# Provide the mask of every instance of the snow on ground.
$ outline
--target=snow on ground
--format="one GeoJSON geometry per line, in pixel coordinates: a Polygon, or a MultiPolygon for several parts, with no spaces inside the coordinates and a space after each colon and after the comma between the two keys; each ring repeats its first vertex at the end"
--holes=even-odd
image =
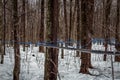
{"type": "MultiPolygon", "coordinates": [[[[80,59],[79,57],[75,57],[75,51],[68,50],[64,50],[65,54],[63,55],[65,55],[64,59],[61,59],[61,50],[60,48],[59,53],[59,72],[60,80],[112,80],[111,74],[112,76],[111,63],[111,59],[110,61],[111,56],[107,56],[107,61],[105,62],[103,61],[103,57],[102,53],[101,55],[96,54],[92,54],[92,59],[91,57],[92,64],[94,68],[95,69],[90,69],[90,73],[94,75],[88,75],[80,73],[79,74],[80,66],[80,59]]],[[[44,76],[44,53],[39,53],[38,51],[38,47],[33,47],[32,44],[30,48],[26,48],[26,50],[24,53],[21,46],[20,48],[21,56],[21,65],[20,80],[43,80],[44,76]]],[[[13,48],[11,47],[6,47],[6,52],[4,64],[0,64],[0,80],[12,80],[14,63],[14,59],[13,48]]],[[[115,80],[120,80],[120,63],[114,62],[114,66],[115,74],[114,73],[115,80]]],[[[95,44],[91,47],[94,49],[98,49],[104,50],[104,49],[103,45],[97,44],[95,44]]],[[[109,51],[110,49],[115,50],[114,46],[109,46],[109,51]]],[[[59,78],[57,79],[59,80],[59,78]]]]}

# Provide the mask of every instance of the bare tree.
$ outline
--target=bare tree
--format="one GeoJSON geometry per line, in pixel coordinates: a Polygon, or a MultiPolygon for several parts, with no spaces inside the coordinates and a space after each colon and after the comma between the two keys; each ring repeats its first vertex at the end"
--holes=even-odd
{"type": "Polygon", "coordinates": [[[64,14],[65,26],[65,30],[66,34],[65,35],[65,40],[68,40],[68,26],[67,23],[68,25],[67,21],[68,23],[67,18],[67,13],[66,4],[66,0],[63,0],[64,6],[64,14]]]}
{"type": "MultiPolygon", "coordinates": [[[[48,6],[47,4],[48,8],[47,13],[48,13],[47,16],[47,41],[50,42],[51,42],[51,44],[56,46],[57,44],[57,29],[59,26],[59,22],[58,18],[59,14],[59,10],[58,6],[59,8],[59,4],[58,0],[48,0],[48,6]]],[[[46,49],[45,60],[45,69],[44,80],[57,80],[58,66],[58,50],[54,48],[48,48],[46,49]]]]}
{"type": "MultiPolygon", "coordinates": [[[[41,22],[40,33],[39,38],[40,36],[40,41],[44,41],[44,0],[41,0],[41,22]]],[[[39,51],[44,52],[44,48],[40,46],[39,49],[39,51]]]]}
{"type": "MultiPolygon", "coordinates": [[[[105,14],[104,18],[103,18],[105,22],[104,23],[104,30],[105,34],[104,35],[105,41],[104,45],[105,47],[105,51],[107,51],[109,39],[110,33],[110,28],[109,30],[110,22],[110,12],[111,8],[112,0],[107,0],[105,3],[105,7],[104,16],[105,14]]],[[[106,52],[104,56],[104,61],[106,61],[106,55],[107,57],[106,52]]]]}
{"type": "Polygon", "coordinates": [[[6,5],[6,1],[4,0],[3,1],[3,5],[4,3],[3,8],[3,25],[4,29],[3,27],[4,31],[4,38],[3,36],[4,44],[4,55],[5,53],[5,42],[6,34],[5,36],[6,30],[6,7],[5,9],[6,5]]]}
{"type": "MultiPolygon", "coordinates": [[[[3,44],[2,42],[3,46],[3,50],[2,48],[3,52],[3,54],[1,56],[1,63],[2,65],[4,61],[5,49],[5,38],[6,34],[5,36],[6,30],[6,8],[5,10],[6,4],[5,5],[6,1],[4,0],[3,1],[3,10],[2,8],[3,12],[3,32],[2,36],[3,38],[2,37],[3,44]]],[[[1,3],[1,5],[2,5],[2,4],[1,3]]]]}
{"type": "MultiPolygon", "coordinates": [[[[80,4],[79,6],[80,2],[79,0],[76,0],[77,10],[77,24],[76,22],[77,26],[77,29],[76,27],[77,31],[77,48],[81,47],[80,46],[80,4]]],[[[76,54],[77,57],[79,57],[79,51],[77,51],[76,54]]]]}
{"type": "MultiPolygon", "coordinates": [[[[118,43],[120,42],[120,32],[119,34],[120,26],[120,0],[117,0],[117,13],[116,20],[117,18],[116,25],[116,29],[115,33],[116,31],[115,36],[116,41],[117,45],[116,43],[115,48],[119,51],[120,51],[120,47],[118,43]]],[[[120,56],[115,56],[115,61],[116,61],[120,62],[120,56]]]]}
{"type": "Polygon", "coordinates": [[[13,12],[13,21],[14,35],[14,51],[15,57],[14,55],[15,60],[14,64],[15,62],[14,67],[13,76],[13,80],[19,80],[20,68],[20,57],[19,44],[18,45],[19,39],[18,29],[19,31],[18,23],[18,19],[19,21],[18,16],[18,0],[12,0],[13,12]]]}
{"type": "MultiPolygon", "coordinates": [[[[2,18],[3,20],[2,13],[0,13],[0,50],[1,60],[1,64],[3,64],[4,58],[3,45],[2,40],[3,42],[3,34],[5,34],[1,31],[3,31],[3,22],[2,18]]],[[[0,0],[0,12],[4,11],[3,10],[2,7],[3,9],[2,4],[2,0],[0,0]]],[[[4,14],[3,13],[3,15],[4,15],[4,14]]]]}
{"type": "MultiPolygon", "coordinates": [[[[69,36],[68,31],[68,27],[67,14],[66,2],[68,1],[64,0],[63,0],[64,10],[64,18],[65,30],[65,41],[67,41],[69,36]]],[[[64,50],[62,48],[61,53],[61,58],[64,58],[64,50]]],[[[63,44],[62,45],[63,47],[63,44]]],[[[66,45],[65,44],[65,46],[66,46],[66,45]]]]}
{"type": "Polygon", "coordinates": [[[69,17],[70,19],[69,22],[70,20],[69,25],[69,41],[71,39],[72,31],[72,0],[70,0],[70,17],[69,17]]]}
{"type": "MultiPolygon", "coordinates": [[[[92,31],[93,19],[94,5],[94,0],[81,0],[81,47],[87,49],[91,49],[91,45],[92,31]]],[[[88,54],[87,52],[87,54],[83,52],[81,52],[81,67],[80,72],[83,73],[88,74],[89,73],[88,68],[89,68],[93,67],[91,65],[91,56],[90,58],[91,54],[88,54]]]]}
{"type": "MultiPolygon", "coordinates": [[[[26,7],[25,9],[26,0],[22,0],[22,15],[21,20],[22,24],[21,31],[21,36],[20,34],[21,38],[21,41],[25,42],[25,24],[26,20],[25,16],[26,14],[25,13],[26,7]]],[[[25,44],[23,44],[23,51],[25,51],[25,44]]]]}

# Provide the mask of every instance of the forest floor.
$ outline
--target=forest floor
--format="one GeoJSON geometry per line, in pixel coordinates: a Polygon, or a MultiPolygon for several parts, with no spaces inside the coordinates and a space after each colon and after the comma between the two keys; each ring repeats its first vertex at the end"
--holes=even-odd
{"type": "MultiPolygon", "coordinates": [[[[75,51],[68,50],[64,50],[65,54],[64,55],[64,59],[61,59],[61,48],[59,51],[59,75],[58,80],[112,80],[112,76],[111,61],[111,55],[107,56],[107,61],[103,61],[103,54],[92,54],[91,61],[94,68],[95,69],[90,69],[90,73],[93,75],[88,75],[80,73],[79,74],[80,66],[80,58],[78,57],[76,57],[76,55],[75,51]]],[[[21,65],[20,80],[43,80],[44,76],[44,62],[45,56],[44,58],[44,53],[39,53],[38,50],[40,48],[31,46],[29,48],[28,47],[24,53],[21,46],[20,48],[21,56],[21,65]]],[[[11,47],[6,47],[6,54],[4,58],[4,64],[0,64],[0,80],[13,80],[12,75],[13,77],[14,60],[13,48],[11,47]]],[[[113,63],[114,67],[114,76],[115,80],[120,80],[120,63],[116,62],[113,63]]],[[[99,49],[104,50],[104,49],[103,45],[99,44],[95,44],[91,47],[94,49],[99,49]]],[[[109,46],[109,49],[115,50],[114,46],[109,46]]],[[[112,56],[113,58],[114,60],[114,56],[112,56]]]]}

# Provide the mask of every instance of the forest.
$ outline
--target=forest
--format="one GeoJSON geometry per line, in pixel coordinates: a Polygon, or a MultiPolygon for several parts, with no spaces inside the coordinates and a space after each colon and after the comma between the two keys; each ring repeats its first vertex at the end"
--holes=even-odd
{"type": "Polygon", "coordinates": [[[0,80],[120,80],[120,0],[0,0],[0,80]]]}

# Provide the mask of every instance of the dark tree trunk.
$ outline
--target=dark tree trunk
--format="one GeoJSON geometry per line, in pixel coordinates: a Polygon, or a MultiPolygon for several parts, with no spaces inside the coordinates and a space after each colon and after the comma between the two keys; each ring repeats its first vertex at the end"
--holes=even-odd
{"type": "Polygon", "coordinates": [[[18,1],[16,0],[12,0],[13,10],[13,21],[14,35],[14,51],[15,57],[14,55],[15,60],[14,64],[15,62],[14,67],[13,76],[13,80],[19,80],[20,68],[20,57],[19,44],[18,43],[19,41],[18,28],[19,30],[18,25],[18,1]]]}
{"type": "MultiPolygon", "coordinates": [[[[66,0],[63,0],[64,8],[64,18],[65,22],[64,20],[65,24],[64,22],[65,26],[65,41],[69,40],[68,39],[68,31],[67,18],[67,13],[66,4],[66,0]]],[[[64,56],[64,50],[62,48],[61,53],[61,57],[63,60],[64,56]]],[[[67,48],[66,44],[65,45],[67,48]]],[[[63,47],[63,44],[62,45],[63,47]]]]}
{"type": "MultiPolygon", "coordinates": [[[[76,19],[77,15],[76,16],[77,12],[77,4],[76,6],[77,2],[76,0],[74,2],[74,4],[72,16],[72,30],[71,35],[73,40],[76,40],[77,36],[76,33],[77,35],[76,31],[77,33],[76,28],[76,24],[75,24],[77,17],[76,19]]],[[[80,2],[80,1],[79,0],[79,2],[80,2]]],[[[79,4],[79,6],[80,6],[80,5],[79,4]]]]}
{"type": "MultiPolygon", "coordinates": [[[[70,0],[70,16],[69,29],[69,41],[70,41],[72,33],[72,0],[70,0]]],[[[71,45],[71,43],[68,44],[71,45]]]]}
{"type": "MultiPolygon", "coordinates": [[[[116,42],[115,48],[119,51],[120,51],[120,45],[116,43],[119,43],[120,41],[120,37],[119,33],[120,27],[119,22],[120,24],[120,0],[117,0],[117,13],[116,20],[117,18],[116,23],[116,32],[115,36],[116,42]]],[[[115,56],[115,61],[120,62],[120,56],[115,56]]]]}
{"type": "Polygon", "coordinates": [[[63,0],[64,6],[64,14],[65,26],[65,34],[66,32],[65,37],[65,41],[69,40],[68,39],[68,25],[67,21],[68,23],[67,18],[67,13],[66,4],[66,0],[63,0]]]}
{"type": "MultiPolygon", "coordinates": [[[[40,33],[39,38],[40,36],[40,42],[44,41],[44,0],[41,0],[41,22],[40,33]]],[[[39,49],[40,52],[44,52],[44,47],[40,46],[39,49]]]]}
{"type": "MultiPolygon", "coordinates": [[[[21,33],[20,37],[21,35],[21,41],[24,42],[25,42],[25,24],[26,20],[25,15],[25,4],[26,0],[22,0],[22,15],[21,22],[22,20],[22,25],[21,29],[22,29],[21,33]]],[[[23,44],[23,51],[25,51],[25,44],[23,44]]]]}
{"type": "MultiPolygon", "coordinates": [[[[5,49],[5,38],[6,34],[5,36],[6,30],[6,13],[5,6],[6,8],[5,0],[3,0],[3,10],[2,8],[3,12],[3,30],[2,39],[1,40],[3,41],[2,45],[3,43],[3,48],[1,48],[3,53],[2,52],[1,59],[1,63],[2,65],[4,61],[5,49]]],[[[2,24],[1,23],[1,25],[2,25],[2,24]]],[[[2,46],[1,45],[1,47],[2,47],[2,46]]]]}
{"type": "MultiPolygon", "coordinates": [[[[77,10],[77,24],[76,22],[77,26],[77,48],[80,48],[80,4],[79,6],[80,2],[79,0],[76,0],[77,10]]],[[[79,57],[80,56],[79,51],[76,51],[76,56],[79,57]]]]}
{"type": "MultiPolygon", "coordinates": [[[[104,10],[105,14],[104,13],[105,17],[105,25],[104,23],[105,35],[104,34],[105,41],[104,45],[105,47],[105,51],[107,51],[109,39],[110,33],[108,32],[110,32],[109,28],[110,24],[110,19],[109,15],[110,17],[110,12],[112,1],[113,0],[107,0],[105,4],[105,12],[104,10]]],[[[106,56],[107,56],[105,52],[104,57],[104,61],[106,61],[106,56]]]]}
{"type": "MultiPolygon", "coordinates": [[[[64,49],[61,49],[61,58],[64,59],[64,49]]],[[[63,47],[63,44],[61,42],[61,47],[63,47]]]]}
{"type": "MultiPolygon", "coordinates": [[[[48,0],[48,7],[47,14],[48,12],[47,17],[47,41],[49,42],[53,41],[51,44],[56,46],[57,44],[57,29],[59,26],[58,15],[59,17],[59,8],[58,10],[59,5],[58,0],[48,0]]],[[[58,66],[58,50],[54,48],[48,48],[46,49],[45,60],[45,69],[44,80],[57,80],[58,66]]]]}
{"type": "MultiPolygon", "coordinates": [[[[2,57],[4,53],[3,52],[2,45],[3,47],[2,42],[3,38],[3,34],[2,29],[3,31],[2,20],[2,13],[1,13],[0,14],[0,56],[2,57]]],[[[0,13],[1,11],[2,12],[3,8],[2,10],[2,0],[0,0],[0,13]]],[[[1,62],[0,63],[3,64],[3,60],[2,62],[3,59],[1,57],[1,62]]]]}
{"type": "MultiPolygon", "coordinates": [[[[3,19],[4,17],[3,21],[4,33],[3,41],[4,40],[5,41],[6,35],[5,36],[6,30],[6,10],[5,6],[6,8],[6,3],[5,2],[7,1],[3,0],[4,5],[3,8],[3,19]]],[[[4,52],[4,56],[5,54],[5,42],[4,43],[4,50],[3,48],[4,52]]],[[[3,56],[3,58],[4,58],[4,57],[3,56]]]]}
{"type": "MultiPolygon", "coordinates": [[[[81,44],[82,48],[89,49],[91,49],[91,45],[92,31],[93,19],[94,5],[94,0],[81,0],[81,20],[82,18],[81,23],[81,44]]],[[[80,72],[85,74],[89,73],[88,68],[92,67],[91,64],[91,54],[85,53],[82,52],[81,55],[81,67],[80,72]]]]}

